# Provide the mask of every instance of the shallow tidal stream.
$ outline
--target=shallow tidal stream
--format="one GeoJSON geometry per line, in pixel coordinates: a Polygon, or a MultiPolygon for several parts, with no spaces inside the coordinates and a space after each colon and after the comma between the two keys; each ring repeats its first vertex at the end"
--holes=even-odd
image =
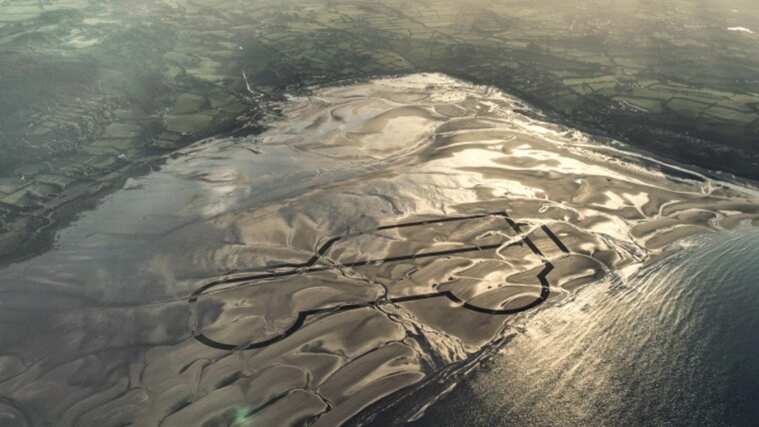
{"type": "Polygon", "coordinates": [[[623,425],[649,410],[655,414],[641,422],[682,424],[750,415],[756,409],[718,397],[723,393],[746,396],[759,367],[747,340],[758,320],[749,309],[758,297],[750,265],[759,248],[757,192],[622,150],[622,144],[597,142],[590,135],[543,120],[540,113],[504,93],[437,74],[419,74],[314,90],[310,96],[289,99],[261,136],[239,138],[211,138],[176,152],[160,169],[133,179],[57,234],[52,250],[0,270],[0,340],[0,421],[16,425],[246,425],[259,426],[369,424],[386,425],[411,420],[426,425],[556,424],[552,420],[623,425]],[[684,404],[675,411],[656,393],[684,404]]]}

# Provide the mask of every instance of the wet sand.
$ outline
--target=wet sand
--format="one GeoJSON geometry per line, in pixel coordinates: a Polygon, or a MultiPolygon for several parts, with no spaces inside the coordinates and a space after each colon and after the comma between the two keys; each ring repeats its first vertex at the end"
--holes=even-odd
{"type": "Polygon", "coordinates": [[[412,427],[541,426],[552,425],[571,426],[691,425],[752,426],[759,414],[755,399],[759,385],[759,355],[756,350],[759,340],[755,333],[759,325],[757,281],[759,269],[755,261],[759,253],[759,228],[709,234],[689,239],[689,246],[676,254],[642,268],[627,280],[607,285],[587,287],[570,301],[541,311],[530,319],[530,326],[516,335],[500,352],[459,382],[454,389],[439,389],[433,405],[423,399],[411,399],[379,416],[373,425],[389,425],[394,420],[413,420],[412,427]],[[422,416],[418,407],[427,408],[422,416]]]}
{"type": "Polygon", "coordinates": [[[333,425],[371,420],[372,415],[433,383],[447,382],[496,352],[518,328],[530,328],[530,318],[543,307],[567,301],[584,289],[627,277],[655,261],[679,251],[695,235],[759,224],[758,192],[624,151],[620,144],[601,144],[579,131],[542,121],[539,113],[504,93],[430,73],[331,88],[316,88],[311,96],[293,98],[281,106],[282,114],[261,137],[207,140],[177,152],[161,169],[132,180],[58,234],[53,250],[0,271],[2,297],[0,379],[0,414],[22,425],[224,425],[333,425]]]}

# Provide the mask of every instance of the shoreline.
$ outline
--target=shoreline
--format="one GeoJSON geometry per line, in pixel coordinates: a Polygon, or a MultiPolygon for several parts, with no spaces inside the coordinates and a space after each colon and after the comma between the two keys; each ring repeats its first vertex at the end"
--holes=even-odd
{"type": "Polygon", "coordinates": [[[438,74],[419,74],[317,89],[312,97],[290,97],[260,136],[211,140],[181,150],[161,167],[134,178],[59,233],[55,246],[40,255],[0,269],[11,322],[1,325],[14,349],[13,381],[0,383],[0,391],[29,413],[44,419],[103,413],[114,407],[127,408],[123,420],[143,425],[221,422],[240,409],[267,426],[308,419],[323,425],[338,425],[440,376],[454,375],[507,340],[513,327],[533,331],[530,320],[545,312],[543,306],[577,310],[570,302],[583,289],[612,280],[622,280],[649,263],[683,249],[690,236],[759,225],[759,203],[750,194],[713,182],[668,175],[633,156],[617,156],[589,136],[523,113],[524,105],[507,93],[438,74]],[[56,408],[38,407],[16,392],[23,383],[35,388],[37,402],[66,386],[81,364],[114,373],[110,379],[84,383],[56,408]],[[116,398],[107,397],[112,383],[125,380],[139,371],[139,382],[129,384],[116,398]],[[151,405],[126,405],[124,400],[139,391],[151,405]],[[279,390],[273,399],[249,390],[279,390]],[[39,345],[58,349],[50,356],[39,345]],[[37,386],[46,380],[57,387],[37,386]],[[186,390],[202,390],[187,398],[186,390]]]}

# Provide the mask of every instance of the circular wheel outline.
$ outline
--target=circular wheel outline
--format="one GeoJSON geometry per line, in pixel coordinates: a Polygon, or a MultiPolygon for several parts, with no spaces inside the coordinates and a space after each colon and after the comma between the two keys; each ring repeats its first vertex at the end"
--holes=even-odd
{"type": "MultiPolygon", "coordinates": [[[[536,275],[541,285],[541,291],[539,297],[530,303],[520,307],[508,309],[492,309],[465,302],[452,291],[446,291],[345,305],[300,311],[294,322],[281,334],[261,341],[237,345],[220,342],[209,337],[198,330],[195,310],[191,310],[193,318],[192,334],[197,341],[207,346],[222,350],[249,350],[263,348],[283,340],[292,335],[303,327],[310,316],[328,313],[332,314],[356,309],[436,298],[445,297],[463,308],[474,312],[496,316],[510,316],[530,310],[544,303],[551,295],[550,284],[547,277],[554,268],[553,264],[548,260],[532,241],[529,236],[524,236],[521,240],[513,244],[526,244],[534,254],[543,259],[543,269],[536,275]]],[[[336,267],[321,267],[316,265],[320,256],[324,255],[335,243],[353,235],[332,237],[322,246],[312,258],[301,264],[279,264],[269,269],[287,269],[285,271],[261,273],[228,279],[223,279],[211,282],[194,291],[188,299],[188,303],[191,307],[196,305],[199,298],[212,288],[226,284],[236,284],[241,287],[254,285],[255,281],[294,275],[303,272],[315,272],[332,270],[336,267]]],[[[408,227],[446,222],[462,221],[491,216],[502,216],[517,233],[521,235],[521,225],[515,222],[504,212],[497,212],[468,216],[422,221],[379,227],[378,230],[408,227]]],[[[433,256],[443,256],[456,253],[480,251],[502,247],[507,241],[494,245],[473,247],[413,256],[395,257],[389,262],[433,256]]],[[[560,250],[565,253],[571,253],[560,240],[547,226],[543,224],[542,229],[560,250]]],[[[351,267],[368,265],[377,261],[360,261],[342,267],[351,267]]]]}

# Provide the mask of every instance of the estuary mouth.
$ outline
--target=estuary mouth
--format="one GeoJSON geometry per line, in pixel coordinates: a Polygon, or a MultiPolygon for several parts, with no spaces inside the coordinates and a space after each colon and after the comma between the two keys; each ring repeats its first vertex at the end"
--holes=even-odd
{"type": "Polygon", "coordinates": [[[95,421],[114,417],[133,424],[190,425],[230,424],[241,418],[257,425],[338,425],[363,422],[407,404],[406,419],[435,400],[419,390],[444,389],[520,334],[520,346],[544,308],[576,310],[577,296],[602,295],[634,282],[636,275],[688,248],[695,237],[759,225],[757,191],[624,150],[620,143],[602,143],[581,131],[542,119],[541,113],[503,92],[437,74],[416,74],[335,87],[315,87],[309,95],[288,99],[262,135],[239,138],[211,138],[179,151],[158,170],[133,179],[58,234],[53,250],[0,271],[7,322],[0,327],[14,353],[1,356],[0,394],[13,398],[12,412],[29,404],[21,384],[34,388],[37,399],[57,400],[39,418],[95,421]]]}

